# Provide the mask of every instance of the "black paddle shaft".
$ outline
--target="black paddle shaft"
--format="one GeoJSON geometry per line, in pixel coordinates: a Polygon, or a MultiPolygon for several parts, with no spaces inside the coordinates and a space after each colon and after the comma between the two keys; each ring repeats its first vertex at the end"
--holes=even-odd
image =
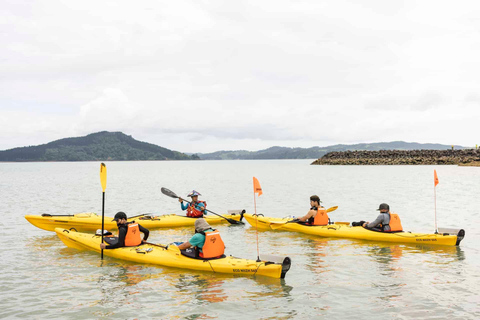
{"type": "MultiPolygon", "coordinates": [[[[105,192],[103,192],[102,195],[102,226],[101,235],[102,233],[101,243],[104,243],[104,217],[105,199],[105,192]]],[[[103,248],[101,251],[101,258],[103,261],[103,248]]]]}
{"type": "MultiPolygon", "coordinates": [[[[166,188],[162,187],[161,190],[162,193],[170,197],[175,198],[181,199],[186,201],[186,202],[190,204],[190,202],[183,199],[178,196],[172,191],[166,188]]],[[[224,217],[221,215],[211,211],[205,208],[205,212],[206,211],[213,214],[218,216],[221,217],[229,222],[229,223],[234,224],[244,225],[245,224],[241,221],[237,221],[229,218],[224,217]]]]}

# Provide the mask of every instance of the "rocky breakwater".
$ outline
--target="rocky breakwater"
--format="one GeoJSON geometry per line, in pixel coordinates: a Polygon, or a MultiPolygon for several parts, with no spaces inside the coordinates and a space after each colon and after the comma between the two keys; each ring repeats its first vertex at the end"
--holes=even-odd
{"type": "Polygon", "coordinates": [[[460,149],[458,150],[392,150],[370,151],[357,151],[329,152],[322,157],[314,161],[311,165],[473,165],[480,162],[480,149],[460,149]]]}

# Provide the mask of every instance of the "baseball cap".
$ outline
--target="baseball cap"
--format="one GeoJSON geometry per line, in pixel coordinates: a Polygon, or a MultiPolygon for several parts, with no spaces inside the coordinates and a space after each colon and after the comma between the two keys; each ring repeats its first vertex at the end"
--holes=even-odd
{"type": "Polygon", "coordinates": [[[379,205],[379,209],[376,210],[378,211],[383,209],[388,210],[389,210],[389,205],[385,203],[383,203],[379,205]]]}
{"type": "Polygon", "coordinates": [[[127,219],[127,215],[123,212],[117,212],[115,215],[113,220],[111,221],[117,221],[121,219],[127,219]]]}

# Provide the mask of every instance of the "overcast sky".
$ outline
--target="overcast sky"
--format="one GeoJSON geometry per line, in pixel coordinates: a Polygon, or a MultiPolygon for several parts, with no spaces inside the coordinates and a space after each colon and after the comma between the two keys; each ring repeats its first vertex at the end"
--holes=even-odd
{"type": "Polygon", "coordinates": [[[0,8],[0,150],[21,146],[41,144],[65,137],[80,136],[99,131],[121,131],[137,139],[182,152],[206,152],[237,149],[258,150],[273,146],[307,147],[346,143],[393,141],[427,142],[473,146],[480,143],[480,1],[261,1],[145,1],[33,1],[1,0],[0,8]]]}

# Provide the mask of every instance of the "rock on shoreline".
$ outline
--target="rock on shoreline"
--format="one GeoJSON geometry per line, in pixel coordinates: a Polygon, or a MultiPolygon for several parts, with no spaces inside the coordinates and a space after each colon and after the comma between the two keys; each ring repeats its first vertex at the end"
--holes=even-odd
{"type": "Polygon", "coordinates": [[[480,162],[480,149],[462,149],[460,150],[392,150],[370,151],[355,151],[333,152],[328,153],[313,162],[312,165],[478,165],[480,162]]]}

